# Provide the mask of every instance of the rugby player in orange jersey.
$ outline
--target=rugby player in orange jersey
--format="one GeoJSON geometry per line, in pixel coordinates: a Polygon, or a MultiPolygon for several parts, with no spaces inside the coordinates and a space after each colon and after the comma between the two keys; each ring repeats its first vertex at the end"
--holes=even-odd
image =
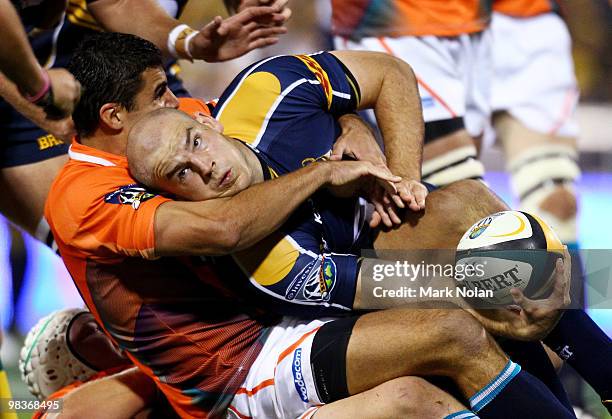
{"type": "MultiPolygon", "coordinates": [[[[177,104],[166,92],[155,49],[146,41],[120,34],[101,34],[77,53],[70,68],[87,92],[73,115],[80,133],[70,152],[71,160],[54,182],[46,210],[62,256],[93,314],[140,368],[153,378],[181,417],[219,416],[237,394],[268,396],[244,401],[239,407],[266,416],[296,416],[310,408],[366,391],[401,376],[424,373],[446,375],[453,379],[481,417],[498,417],[506,408],[518,416],[529,411],[543,416],[572,417],[538,380],[507,359],[473,316],[461,310],[393,310],[344,319],[305,321],[289,317],[281,318],[262,312],[255,301],[242,299],[231,279],[218,277],[218,263],[205,257],[179,258],[175,256],[224,254],[250,246],[283,223],[291,211],[321,186],[343,185],[369,174],[398,184],[402,179],[364,162],[316,162],[307,167],[249,188],[232,197],[199,202],[174,202],[136,184],[126,170],[127,131],[150,109],[177,104]],[[239,229],[237,240],[227,241],[227,236],[239,229]]],[[[384,108],[406,92],[394,90],[396,85],[383,83],[390,96],[382,94],[376,104],[384,108]]],[[[394,125],[415,122],[392,118],[389,127],[393,132],[406,133],[394,125]]],[[[404,67],[391,65],[386,75],[406,75],[404,67]]],[[[414,201],[409,188],[404,201],[414,201]]],[[[335,96],[347,101],[346,90],[335,96]]],[[[420,118],[417,106],[410,118],[420,118]]],[[[556,275],[563,276],[560,261],[556,275]]]]}
{"type": "Polygon", "coordinates": [[[491,37],[487,27],[490,19],[491,7],[488,1],[478,0],[385,0],[374,2],[359,0],[332,0],[332,29],[336,49],[379,51],[388,53],[409,63],[413,68],[418,81],[425,124],[425,140],[423,166],[423,180],[439,186],[463,179],[482,179],[484,168],[478,157],[478,144],[490,115],[491,57],[491,37]]]}
{"type": "Polygon", "coordinates": [[[86,41],[71,64],[71,69],[88,90],[73,115],[80,134],[71,147],[70,161],[54,184],[46,211],[65,262],[92,313],[106,330],[144,371],[154,378],[177,412],[184,416],[215,415],[224,410],[262,346],[265,334],[277,320],[245,302],[241,304],[230,284],[217,279],[213,267],[198,259],[158,258],[164,255],[195,255],[224,253],[252,245],[283,223],[294,208],[323,185],[340,185],[364,176],[400,181],[386,170],[365,162],[341,162],[319,163],[293,174],[251,188],[232,198],[199,203],[177,202],[146,192],[128,175],[125,157],[128,130],[141,115],[161,107],[177,107],[178,101],[168,89],[159,50],[152,44],[130,35],[101,34],[86,41]],[[260,213],[256,220],[251,216],[260,213]]]}

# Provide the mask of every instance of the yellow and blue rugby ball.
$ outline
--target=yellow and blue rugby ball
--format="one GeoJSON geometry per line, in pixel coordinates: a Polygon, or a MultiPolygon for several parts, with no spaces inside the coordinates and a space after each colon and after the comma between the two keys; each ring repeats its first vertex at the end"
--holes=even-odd
{"type": "Polygon", "coordinates": [[[465,266],[459,268],[459,265],[472,265],[474,274],[466,277],[458,282],[458,286],[477,291],[477,295],[484,295],[481,291],[487,291],[487,297],[479,298],[489,304],[504,305],[514,302],[510,293],[511,288],[520,288],[528,298],[544,298],[550,294],[556,260],[563,255],[564,246],[551,228],[537,216],[522,211],[503,211],[483,218],[473,225],[462,237],[457,248],[456,261],[457,271],[465,271],[465,266]]]}

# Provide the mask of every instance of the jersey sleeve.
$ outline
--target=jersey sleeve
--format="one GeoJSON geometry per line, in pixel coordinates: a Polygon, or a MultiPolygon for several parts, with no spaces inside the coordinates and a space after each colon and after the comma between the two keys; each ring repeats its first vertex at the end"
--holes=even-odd
{"type": "Polygon", "coordinates": [[[297,55],[296,57],[304,63],[319,83],[314,85],[319,89],[322,96],[319,103],[329,112],[335,116],[339,116],[356,111],[360,102],[360,88],[355,78],[348,68],[335,56],[326,52],[310,55],[297,55]]]}
{"type": "Polygon", "coordinates": [[[104,262],[111,262],[114,258],[133,257],[154,258],[155,239],[154,234],[155,213],[159,205],[170,200],[146,189],[126,176],[115,176],[114,171],[120,171],[125,169],[102,168],[104,169],[89,168],[89,172],[84,170],[79,179],[66,179],[65,186],[59,185],[55,188],[62,188],[51,195],[47,207],[49,220],[57,240],[87,258],[104,262]],[[103,177],[103,180],[92,181],[92,177],[103,177]]]}
{"type": "Polygon", "coordinates": [[[269,165],[280,174],[288,173],[329,155],[335,141],[342,129],[336,119],[341,115],[355,111],[359,102],[359,88],[350,72],[331,54],[325,52],[319,54],[272,57],[254,64],[242,71],[230,84],[221,96],[212,114],[223,124],[225,135],[242,140],[260,153],[269,165]]]}
{"type": "Polygon", "coordinates": [[[199,99],[186,97],[182,97],[178,99],[179,101],[179,110],[183,111],[192,117],[200,113],[207,115],[211,115],[211,111],[214,107],[216,103],[215,101],[211,101],[206,103],[199,99]]]}

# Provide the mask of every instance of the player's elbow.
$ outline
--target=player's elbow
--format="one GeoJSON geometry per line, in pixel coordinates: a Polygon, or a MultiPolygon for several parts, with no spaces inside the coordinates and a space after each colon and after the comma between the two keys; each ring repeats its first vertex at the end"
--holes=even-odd
{"type": "Polygon", "coordinates": [[[411,66],[405,61],[399,58],[390,55],[389,64],[390,72],[396,74],[396,77],[403,79],[407,82],[412,84],[416,84],[416,77],[411,66]]]}

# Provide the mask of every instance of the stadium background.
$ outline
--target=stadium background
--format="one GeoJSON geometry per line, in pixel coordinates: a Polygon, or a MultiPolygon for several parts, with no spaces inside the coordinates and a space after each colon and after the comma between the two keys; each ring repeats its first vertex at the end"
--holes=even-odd
{"type": "MultiPolygon", "coordinates": [[[[583,249],[612,249],[612,223],[609,218],[612,206],[612,56],[610,49],[612,42],[612,0],[573,0],[565,2],[566,18],[573,38],[575,66],[581,92],[578,116],[581,132],[579,139],[580,163],[583,173],[578,183],[580,198],[579,227],[579,242],[583,249]]],[[[83,304],[61,261],[47,248],[12,227],[0,215],[0,319],[3,330],[8,330],[2,349],[2,360],[8,371],[15,397],[29,397],[27,390],[18,378],[17,359],[23,336],[39,318],[56,309],[83,304]],[[12,283],[22,280],[22,292],[17,297],[12,294],[12,283]]],[[[283,53],[311,52],[330,48],[328,32],[329,18],[329,0],[300,1],[294,0],[291,4],[294,14],[288,26],[289,31],[275,47],[255,51],[230,63],[214,64],[182,62],[182,76],[189,91],[196,97],[211,98],[218,96],[226,84],[246,65],[263,57],[283,53]]],[[[483,158],[488,171],[486,179],[494,190],[508,202],[512,202],[508,176],[504,173],[501,152],[496,148],[485,151],[483,158]]],[[[195,28],[200,27],[217,14],[226,15],[220,1],[190,1],[181,19],[195,28]]],[[[590,310],[591,315],[608,334],[612,334],[612,310],[590,310]]],[[[586,395],[587,406],[598,416],[604,417],[598,401],[590,394],[586,395]]]]}

